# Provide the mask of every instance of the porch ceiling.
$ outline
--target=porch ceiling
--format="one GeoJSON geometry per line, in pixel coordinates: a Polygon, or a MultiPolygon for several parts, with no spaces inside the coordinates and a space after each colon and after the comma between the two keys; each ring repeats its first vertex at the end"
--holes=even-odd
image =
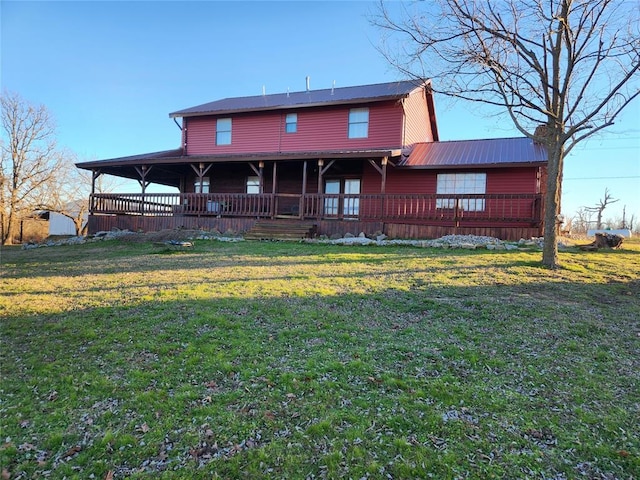
{"type": "Polygon", "coordinates": [[[386,149],[338,151],[292,152],[273,152],[242,154],[208,155],[183,155],[182,149],[172,150],[111,159],[77,163],[78,168],[89,170],[96,170],[102,173],[130,179],[139,179],[140,176],[136,168],[145,165],[150,167],[146,178],[150,182],[169,186],[178,187],[180,182],[180,176],[192,173],[190,165],[201,163],[233,163],[266,161],[275,162],[313,160],[322,159],[326,160],[339,159],[364,159],[399,158],[401,154],[401,149],[386,149]]]}

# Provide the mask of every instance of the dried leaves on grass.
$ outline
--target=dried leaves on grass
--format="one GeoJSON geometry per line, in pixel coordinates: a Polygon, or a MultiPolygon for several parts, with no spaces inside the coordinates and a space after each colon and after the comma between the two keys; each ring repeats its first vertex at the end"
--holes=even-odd
{"type": "Polygon", "coordinates": [[[2,366],[0,419],[3,435],[0,456],[3,478],[51,477],[132,478],[184,477],[355,478],[632,478],[640,472],[640,446],[637,433],[640,342],[640,245],[632,242],[625,250],[608,253],[562,253],[563,270],[549,271],[538,267],[538,254],[527,252],[459,252],[406,248],[359,248],[260,243],[196,245],[195,249],[174,255],[157,255],[152,244],[112,243],[61,248],[54,253],[11,251],[4,259],[0,362],[2,366]]]}

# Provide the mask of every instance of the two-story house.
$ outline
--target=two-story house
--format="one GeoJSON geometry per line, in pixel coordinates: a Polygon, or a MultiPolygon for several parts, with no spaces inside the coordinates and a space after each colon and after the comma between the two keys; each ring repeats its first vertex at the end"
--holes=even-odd
{"type": "Polygon", "coordinates": [[[512,138],[440,142],[432,93],[429,82],[406,81],[381,84],[222,99],[169,114],[182,129],[179,149],[76,164],[80,168],[92,170],[94,179],[103,173],[139,180],[141,192],[128,194],[91,194],[90,233],[115,227],[148,231],[179,227],[247,231],[263,220],[309,225],[316,234],[385,232],[388,236],[430,238],[449,233],[466,233],[496,236],[505,239],[538,236],[542,233],[543,191],[546,160],[545,148],[527,138],[512,138]],[[176,187],[180,193],[152,194],[145,191],[151,183],[176,187]]]}

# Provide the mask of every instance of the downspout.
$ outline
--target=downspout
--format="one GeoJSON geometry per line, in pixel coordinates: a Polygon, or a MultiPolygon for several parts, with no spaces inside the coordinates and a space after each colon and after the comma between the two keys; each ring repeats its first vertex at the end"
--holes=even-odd
{"type": "Polygon", "coordinates": [[[401,143],[402,147],[406,146],[406,128],[407,118],[405,106],[405,98],[401,98],[400,102],[402,109],[403,119],[402,128],[401,139],[401,143]]]}

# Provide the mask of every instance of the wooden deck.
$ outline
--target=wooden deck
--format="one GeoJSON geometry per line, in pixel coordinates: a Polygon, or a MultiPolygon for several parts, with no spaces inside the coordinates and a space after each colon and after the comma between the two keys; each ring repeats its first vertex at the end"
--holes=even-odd
{"type": "Polygon", "coordinates": [[[410,195],[380,194],[376,195],[268,194],[93,194],[91,198],[91,210],[89,224],[89,233],[115,228],[148,231],[177,228],[193,228],[216,229],[222,232],[229,230],[245,233],[253,229],[256,223],[281,219],[298,222],[302,225],[313,224],[317,235],[327,235],[363,232],[370,235],[380,231],[393,238],[436,238],[449,233],[487,235],[507,240],[514,240],[542,235],[542,195],[524,194],[459,195],[410,195]]]}

